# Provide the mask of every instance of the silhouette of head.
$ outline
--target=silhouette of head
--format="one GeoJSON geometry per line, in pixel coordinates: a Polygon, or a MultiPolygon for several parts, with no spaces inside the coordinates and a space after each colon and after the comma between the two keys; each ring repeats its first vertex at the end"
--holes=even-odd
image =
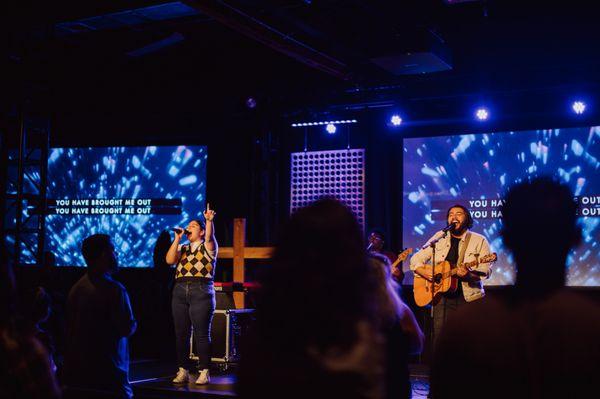
{"type": "Polygon", "coordinates": [[[263,290],[260,301],[262,321],[275,339],[282,338],[281,346],[289,349],[309,345],[325,348],[331,345],[347,346],[354,342],[355,323],[359,320],[368,319],[373,303],[373,283],[370,279],[362,231],[352,212],[344,205],[334,199],[322,199],[295,212],[281,231],[274,255],[272,267],[268,269],[263,281],[263,290]]]}
{"type": "Polygon", "coordinates": [[[322,199],[294,213],[279,234],[272,263],[260,280],[262,284],[256,307],[257,323],[250,331],[250,343],[246,345],[242,356],[238,378],[240,396],[271,398],[279,397],[283,391],[291,399],[309,397],[318,385],[319,396],[359,397],[356,392],[363,392],[371,381],[364,371],[356,372],[363,367],[370,367],[371,341],[375,342],[376,310],[376,281],[367,261],[362,229],[349,209],[336,200],[322,199]],[[356,356],[354,347],[369,347],[356,356]]]}
{"type": "Polygon", "coordinates": [[[82,254],[90,271],[102,273],[112,273],[116,272],[118,267],[115,249],[110,237],[105,234],[94,234],[83,240],[82,247],[82,254]]]}
{"type": "Polygon", "coordinates": [[[567,186],[558,183],[547,177],[543,177],[515,185],[510,189],[505,198],[505,202],[502,207],[503,221],[502,237],[505,244],[514,254],[517,265],[517,285],[537,285],[557,288],[564,285],[565,273],[565,262],[569,251],[581,241],[581,231],[576,222],[576,214],[577,206],[573,199],[573,195],[567,186]]]}

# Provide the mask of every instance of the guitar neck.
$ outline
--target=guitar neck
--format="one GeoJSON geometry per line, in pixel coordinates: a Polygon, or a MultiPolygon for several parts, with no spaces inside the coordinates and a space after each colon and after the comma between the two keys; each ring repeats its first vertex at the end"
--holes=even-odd
{"type": "Polygon", "coordinates": [[[404,261],[412,251],[413,250],[409,248],[401,253],[397,258],[391,265],[391,267],[392,269],[396,267],[400,263],[404,261]]]}
{"type": "Polygon", "coordinates": [[[472,268],[470,267],[476,266],[480,263],[484,263],[479,260],[475,260],[475,261],[464,263],[461,265],[467,268],[472,268]]]}
{"type": "MultiPolygon", "coordinates": [[[[464,263],[463,263],[459,266],[467,267],[465,268],[469,269],[474,266],[476,266],[480,263],[485,263],[478,260],[475,260],[475,261],[464,263]]],[[[455,268],[451,269],[450,274],[452,276],[456,274],[457,274],[458,266],[455,268]]]]}

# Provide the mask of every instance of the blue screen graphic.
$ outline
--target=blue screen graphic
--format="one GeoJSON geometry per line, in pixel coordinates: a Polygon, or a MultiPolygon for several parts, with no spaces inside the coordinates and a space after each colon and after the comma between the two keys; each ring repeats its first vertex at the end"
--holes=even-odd
{"type": "Polygon", "coordinates": [[[173,227],[185,225],[193,218],[201,218],[205,203],[207,149],[203,146],[166,146],[160,147],[55,148],[51,150],[48,161],[48,185],[49,213],[46,219],[46,248],[56,256],[56,263],[60,266],[85,266],[81,251],[82,240],[91,234],[104,233],[111,236],[117,252],[120,266],[133,267],[152,266],[154,246],[160,233],[173,227]]]}
{"type": "MultiPolygon", "coordinates": [[[[422,138],[404,139],[404,161],[403,242],[406,247],[419,248],[434,234],[446,225],[445,215],[448,208],[457,203],[465,205],[474,217],[473,231],[485,235],[498,256],[498,261],[494,264],[492,276],[485,283],[489,285],[507,285],[514,284],[516,272],[513,260],[498,234],[501,228],[501,214],[499,210],[503,196],[511,185],[535,176],[550,175],[569,186],[579,204],[579,222],[583,231],[583,243],[568,256],[567,271],[567,284],[571,286],[600,286],[600,170],[600,127],[575,128],[476,134],[422,138]]],[[[407,283],[412,283],[412,274],[407,273],[407,283]]],[[[542,234],[532,226],[531,234],[542,234]]]]}

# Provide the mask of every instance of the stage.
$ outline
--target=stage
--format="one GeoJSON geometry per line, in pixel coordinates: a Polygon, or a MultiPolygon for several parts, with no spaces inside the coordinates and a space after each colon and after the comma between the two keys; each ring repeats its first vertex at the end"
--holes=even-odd
{"type": "MultiPolygon", "coordinates": [[[[170,363],[148,360],[131,362],[130,379],[134,392],[134,397],[139,399],[146,398],[230,398],[237,397],[234,390],[235,380],[235,368],[231,368],[225,371],[221,371],[216,368],[211,369],[211,383],[206,385],[197,385],[192,382],[185,384],[175,385],[171,381],[177,368],[170,363]]],[[[426,367],[416,363],[410,367],[412,394],[413,399],[426,398],[429,390],[428,371],[426,367]]],[[[285,392],[282,392],[282,398],[286,398],[285,392]]],[[[193,381],[197,377],[195,374],[193,381]]]]}

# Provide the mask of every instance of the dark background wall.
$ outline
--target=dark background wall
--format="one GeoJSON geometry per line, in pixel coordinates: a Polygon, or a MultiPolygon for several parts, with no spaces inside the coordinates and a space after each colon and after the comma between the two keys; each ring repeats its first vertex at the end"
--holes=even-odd
{"type": "MultiPolygon", "coordinates": [[[[279,50],[243,33],[241,27],[255,27],[246,19],[227,26],[210,9],[193,16],[152,21],[136,25],[85,29],[84,19],[163,2],[138,0],[126,2],[82,2],[60,1],[41,5],[26,1],[12,3],[1,29],[7,44],[0,49],[3,93],[0,97],[0,146],[3,154],[17,145],[22,108],[51,120],[50,146],[91,146],[200,144],[208,146],[207,199],[217,212],[217,238],[222,246],[232,245],[232,218],[246,217],[248,245],[270,245],[275,241],[279,224],[289,212],[289,153],[305,149],[305,131],[289,127],[292,122],[354,118],[360,122],[332,136],[314,127],[307,132],[308,150],[366,148],[367,228],[378,227],[386,233],[391,250],[402,249],[402,138],[407,137],[594,125],[600,123],[598,34],[596,15],[582,2],[554,5],[547,2],[475,1],[455,6],[432,0],[398,2],[376,1],[228,1],[252,17],[282,33],[278,40],[279,50]],[[435,33],[452,51],[452,70],[397,76],[373,65],[371,58],[389,53],[397,56],[413,50],[427,50],[418,38],[425,32],[435,33]],[[310,48],[342,64],[345,79],[312,66],[319,56],[290,57],[280,50],[295,40],[302,44],[300,52],[310,48]],[[136,57],[128,54],[177,33],[183,40],[136,57]],[[483,102],[492,109],[492,119],[485,126],[472,121],[473,108],[483,102]],[[576,119],[569,110],[569,102],[580,96],[588,102],[589,112],[576,119]],[[391,130],[385,125],[392,111],[400,112],[405,122],[400,129],[391,130]],[[79,26],[80,31],[68,33],[60,25],[69,22],[79,26]],[[257,100],[255,109],[245,106],[249,96],[257,100]]],[[[128,287],[140,326],[132,341],[133,357],[171,356],[170,293],[171,271],[151,268],[122,270],[117,277],[128,287]]],[[[40,283],[49,284],[59,305],[84,269],[61,268],[47,271],[35,266],[16,269],[21,293],[40,283]]],[[[231,280],[231,262],[219,260],[220,280],[231,280]]],[[[247,278],[251,279],[269,262],[250,262],[247,278]]],[[[490,289],[491,295],[503,295],[503,288],[490,289]]],[[[410,287],[405,287],[405,299],[411,300],[410,287]]],[[[598,296],[598,290],[585,290],[588,295],[598,296]]],[[[209,2],[187,1],[192,6],[209,2]]]]}

